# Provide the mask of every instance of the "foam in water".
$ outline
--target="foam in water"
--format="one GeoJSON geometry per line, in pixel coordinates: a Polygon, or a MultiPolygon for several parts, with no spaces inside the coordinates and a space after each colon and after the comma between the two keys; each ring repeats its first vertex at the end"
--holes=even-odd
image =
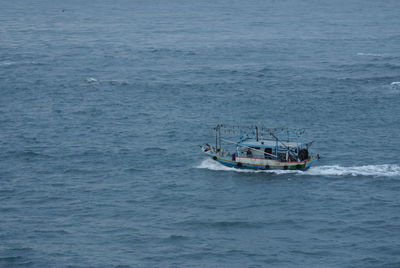
{"type": "Polygon", "coordinates": [[[400,82],[396,82],[398,81],[394,82],[393,82],[390,84],[392,88],[395,88],[398,89],[396,88],[400,89],[400,82]]]}
{"type": "Polygon", "coordinates": [[[8,67],[6,66],[22,65],[39,64],[33,61],[11,61],[5,60],[7,61],[0,61],[0,67],[3,66],[8,67]]]}
{"type": "Polygon", "coordinates": [[[88,77],[87,79],[86,77],[86,82],[91,83],[95,83],[99,81],[97,79],[92,77],[88,77]]]}
{"type": "Polygon", "coordinates": [[[314,175],[337,176],[384,176],[382,177],[400,176],[400,166],[395,164],[371,165],[345,167],[337,165],[325,166],[316,166],[312,167],[306,171],[290,170],[253,170],[239,169],[227,167],[209,158],[202,161],[196,168],[200,168],[212,170],[227,171],[241,172],[262,173],[286,174],[307,175],[314,175]]]}
{"type": "Polygon", "coordinates": [[[372,53],[360,53],[362,52],[356,54],[359,56],[367,56],[378,57],[382,57],[386,56],[384,54],[372,53]]]}
{"type": "Polygon", "coordinates": [[[15,62],[9,61],[1,61],[0,64],[0,66],[7,66],[17,64],[15,62]]]}

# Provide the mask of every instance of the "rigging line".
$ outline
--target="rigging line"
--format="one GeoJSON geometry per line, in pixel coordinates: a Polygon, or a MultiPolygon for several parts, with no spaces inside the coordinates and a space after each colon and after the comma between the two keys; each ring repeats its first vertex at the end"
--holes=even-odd
{"type": "Polygon", "coordinates": [[[270,133],[271,136],[275,138],[277,142],[281,143],[289,152],[290,150],[291,149],[287,146],[281,141],[272,133],[270,133]]]}

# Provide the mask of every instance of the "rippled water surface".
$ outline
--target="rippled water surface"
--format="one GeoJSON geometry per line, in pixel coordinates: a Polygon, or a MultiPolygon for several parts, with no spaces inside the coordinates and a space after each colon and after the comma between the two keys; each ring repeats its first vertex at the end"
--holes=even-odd
{"type": "Polygon", "coordinates": [[[400,156],[400,50],[400,1],[316,1],[310,0],[252,1],[126,1],[8,1],[0,1],[0,267],[400,267],[400,156]],[[260,124],[273,127],[305,127],[309,140],[314,140],[313,149],[323,157],[316,166],[305,172],[245,172],[225,167],[205,158],[196,146],[213,140],[211,128],[218,123],[241,124],[260,124]]]}

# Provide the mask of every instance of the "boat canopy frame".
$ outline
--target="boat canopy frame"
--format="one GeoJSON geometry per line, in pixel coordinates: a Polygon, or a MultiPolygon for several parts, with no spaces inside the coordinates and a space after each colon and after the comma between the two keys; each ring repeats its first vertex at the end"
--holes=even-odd
{"type": "Polygon", "coordinates": [[[239,147],[244,147],[279,160],[279,153],[285,153],[287,158],[291,155],[292,157],[299,158],[299,154],[300,148],[306,148],[307,151],[314,141],[308,143],[294,142],[290,142],[291,138],[295,140],[303,135],[305,132],[304,128],[299,129],[295,128],[270,128],[258,125],[250,126],[238,126],[222,124],[219,124],[213,128],[215,135],[216,152],[222,150],[222,141],[237,145],[237,153],[239,147]],[[222,139],[222,134],[229,134],[239,136],[239,140],[233,141],[223,138],[222,139]],[[271,154],[264,150],[260,150],[261,147],[266,148],[275,148],[275,154],[271,154]],[[276,146],[260,146],[266,141],[273,141],[276,146]],[[261,144],[250,145],[245,143],[246,140],[251,140],[261,144]],[[296,146],[290,146],[290,143],[296,143],[296,146]],[[283,134],[284,137],[280,138],[283,134]]]}

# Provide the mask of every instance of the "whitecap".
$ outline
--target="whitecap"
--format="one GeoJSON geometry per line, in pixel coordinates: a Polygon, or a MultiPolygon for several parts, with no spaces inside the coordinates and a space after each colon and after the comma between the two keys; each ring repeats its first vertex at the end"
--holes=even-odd
{"type": "Polygon", "coordinates": [[[362,52],[358,53],[357,52],[357,56],[367,56],[378,57],[382,57],[386,56],[384,54],[374,53],[360,53],[362,52]]]}
{"type": "Polygon", "coordinates": [[[400,166],[393,164],[372,165],[354,166],[346,167],[338,165],[334,165],[314,166],[306,171],[292,170],[254,170],[240,169],[228,167],[221,164],[209,158],[202,161],[196,168],[209,169],[209,170],[224,171],[242,172],[253,173],[263,173],[286,174],[302,175],[323,176],[368,176],[385,177],[400,176],[400,166]]]}
{"type": "Polygon", "coordinates": [[[86,77],[86,82],[91,83],[95,83],[99,81],[97,79],[92,77],[88,77],[87,79],[86,77]]]}
{"type": "Polygon", "coordinates": [[[399,88],[400,90],[400,82],[393,82],[390,84],[392,88],[397,88],[395,89],[399,88]]]}
{"type": "Polygon", "coordinates": [[[1,61],[0,64],[0,66],[6,66],[15,65],[16,63],[17,62],[9,61],[1,61]]]}
{"type": "Polygon", "coordinates": [[[0,67],[2,66],[7,67],[5,66],[22,65],[42,65],[42,63],[40,63],[33,61],[10,61],[6,60],[4,61],[0,61],[0,67]]]}

